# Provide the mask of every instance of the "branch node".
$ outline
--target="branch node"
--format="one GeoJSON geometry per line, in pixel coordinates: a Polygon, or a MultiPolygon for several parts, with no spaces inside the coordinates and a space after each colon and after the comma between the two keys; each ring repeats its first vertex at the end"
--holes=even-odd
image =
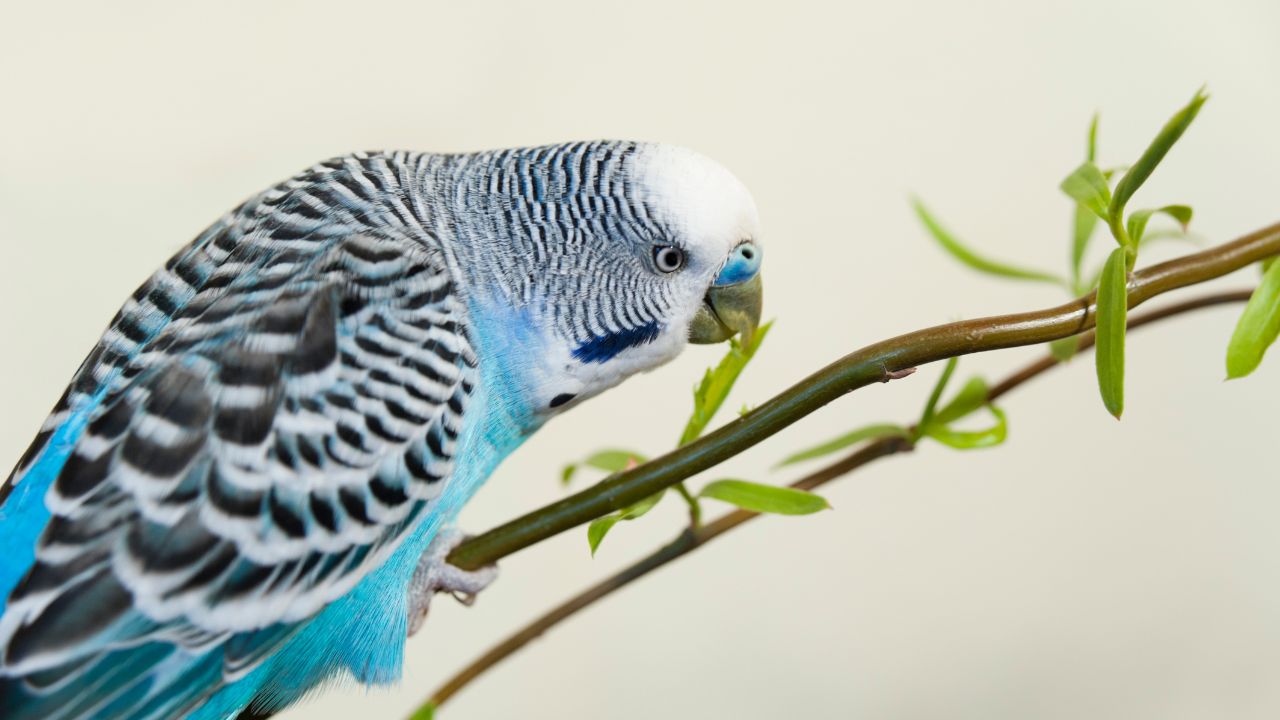
{"type": "Polygon", "coordinates": [[[887,367],[881,380],[882,383],[886,383],[891,381],[905,378],[911,376],[917,371],[917,367],[911,367],[899,370],[888,370],[887,367]]]}

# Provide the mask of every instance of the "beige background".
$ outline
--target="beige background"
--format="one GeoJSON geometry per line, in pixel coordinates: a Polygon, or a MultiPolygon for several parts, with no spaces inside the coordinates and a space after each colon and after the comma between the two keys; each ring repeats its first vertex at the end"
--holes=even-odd
{"type": "MultiPolygon", "coordinates": [[[[321,158],[360,148],[465,150],[603,136],[687,144],[723,161],[755,191],[767,229],[767,309],[779,326],[731,403],[757,402],[848,349],[922,325],[1060,302],[1055,289],[985,280],[947,260],[920,231],[904,199],[919,191],[956,231],[999,258],[1056,268],[1065,266],[1069,205],[1054,186],[1079,161],[1088,115],[1102,109],[1102,162],[1130,162],[1159,125],[1205,81],[1214,98],[1137,203],[1194,202],[1197,231],[1217,243],[1277,219],[1275,167],[1280,163],[1280,7],[1271,0],[1026,2],[692,3],[212,3],[204,11],[171,3],[7,3],[0,15],[0,338],[0,463],[13,463],[118,303],[178,246],[243,197],[321,158]]],[[[962,454],[929,446],[828,488],[836,511],[805,519],[770,519],[745,529],[586,612],[465,691],[446,718],[1028,718],[1268,718],[1280,715],[1280,479],[1275,455],[1280,356],[1247,381],[1223,384],[1223,352],[1237,309],[1212,311],[1136,335],[1130,351],[1129,411],[1118,425],[1100,407],[1087,358],[1007,398],[1012,435],[1003,449],[962,454]]],[[[642,523],[619,528],[593,561],[578,530],[507,560],[499,583],[469,611],[443,601],[425,631],[410,642],[405,682],[395,691],[334,691],[289,717],[398,718],[448,673],[534,614],[674,534],[683,515],[670,501],[642,523]]],[[[608,444],[659,452],[679,433],[694,376],[721,351],[696,347],[671,366],[636,380],[554,423],[510,459],[461,518],[475,532],[563,496],[556,479],[561,461],[608,444]]],[[[726,466],[724,474],[779,482],[792,476],[765,470],[786,451],[865,422],[912,419],[938,370],[927,367],[914,379],[852,395],[726,466]]],[[[963,361],[960,374],[998,375],[1035,354],[1029,349],[963,361]]],[[[1223,285],[1246,286],[1257,277],[1247,270],[1223,285]]],[[[1153,249],[1149,262],[1182,248],[1153,249]]]]}

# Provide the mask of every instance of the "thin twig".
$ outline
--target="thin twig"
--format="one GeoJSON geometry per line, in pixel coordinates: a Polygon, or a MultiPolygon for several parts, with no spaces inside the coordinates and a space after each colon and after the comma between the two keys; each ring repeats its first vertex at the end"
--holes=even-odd
{"type": "MultiPolygon", "coordinates": [[[[475,569],[493,563],[521,549],[635,503],[734,456],[843,395],[905,369],[966,354],[1043,343],[1081,333],[1094,325],[1094,297],[1090,295],[1059,306],[1038,311],[957,322],[916,331],[857,350],[787,389],[743,417],[672,452],[507,523],[463,543],[450,554],[448,562],[464,569],[475,569]]],[[[1280,222],[1225,244],[1150,267],[1130,275],[1127,304],[1132,308],[1161,293],[1216,278],[1280,253],[1280,222]]]]}
{"type": "MultiPolygon", "coordinates": [[[[665,546],[550,610],[492,648],[449,679],[432,694],[426,706],[439,707],[479,676],[555,626],[583,609],[655,570],[693,551],[717,537],[760,515],[751,511],[735,510],[697,529],[687,529],[665,546]]],[[[913,450],[913,444],[905,438],[894,436],[870,441],[842,459],[791,483],[791,487],[811,490],[843,476],[878,459],[913,450]]],[[[1250,289],[1209,294],[1130,317],[1128,324],[1130,330],[1171,317],[1208,307],[1247,301],[1251,294],[1250,289]]],[[[1062,363],[1048,354],[1012,373],[988,390],[987,401],[993,401],[1062,363]]],[[[1093,331],[1080,336],[1077,351],[1088,350],[1095,342],[1093,331]]]]}

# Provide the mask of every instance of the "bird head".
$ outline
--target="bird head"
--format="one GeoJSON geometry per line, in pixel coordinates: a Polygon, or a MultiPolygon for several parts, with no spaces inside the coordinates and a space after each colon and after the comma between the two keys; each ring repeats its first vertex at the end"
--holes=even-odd
{"type": "Polygon", "coordinates": [[[639,185],[647,195],[646,200],[668,230],[669,244],[658,243],[653,247],[655,268],[662,274],[672,275],[668,282],[685,284],[680,311],[673,314],[679,319],[688,318],[687,340],[700,344],[721,342],[738,333],[747,342],[759,324],[762,306],[762,286],[760,271],[763,253],[757,209],[749,192],[729,171],[709,159],[685,149],[666,146],[651,146],[641,160],[639,185]],[[698,297],[698,305],[691,318],[688,313],[691,298],[698,297]],[[683,271],[683,277],[673,277],[683,271]]]}
{"type": "Polygon", "coordinates": [[[762,244],[756,206],[743,184],[718,163],[687,149],[663,145],[622,142],[598,142],[552,146],[496,155],[486,165],[483,217],[489,218],[483,236],[500,239],[470,264],[505,288],[489,315],[503,317],[500,341],[488,343],[492,352],[536,346],[534,353],[509,354],[504,376],[517,379],[526,407],[542,418],[585,400],[637,372],[647,371],[675,357],[689,343],[716,343],[738,334],[748,339],[760,321],[762,244]]]}

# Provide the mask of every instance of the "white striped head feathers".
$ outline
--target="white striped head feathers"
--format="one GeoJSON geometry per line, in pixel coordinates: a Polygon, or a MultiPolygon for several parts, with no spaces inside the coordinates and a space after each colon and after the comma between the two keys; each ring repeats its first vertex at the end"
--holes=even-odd
{"type": "MultiPolygon", "coordinates": [[[[499,300],[483,304],[501,318],[496,351],[527,343],[531,330],[539,346],[534,358],[511,353],[504,363],[504,374],[515,377],[526,408],[541,418],[596,394],[635,373],[651,369],[675,357],[689,341],[723,340],[731,333],[717,317],[711,297],[723,287],[753,285],[737,294],[754,299],[753,322],[759,318],[760,227],[755,203],[743,184],[719,164],[690,150],[664,145],[601,141],[492,153],[479,162],[488,193],[485,229],[471,236],[485,249],[472,266],[506,281],[499,300]],[[519,341],[511,335],[511,324],[522,326],[519,341]],[[711,334],[696,318],[710,316],[711,334]],[[503,247],[495,248],[484,239],[496,237],[503,247]]],[[[719,309],[726,314],[733,311],[723,302],[719,309]]]]}

